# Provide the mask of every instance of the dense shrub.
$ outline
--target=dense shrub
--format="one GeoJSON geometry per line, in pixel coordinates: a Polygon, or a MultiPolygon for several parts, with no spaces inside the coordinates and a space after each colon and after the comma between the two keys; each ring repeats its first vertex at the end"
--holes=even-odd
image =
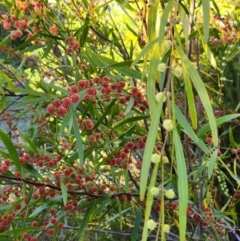
{"type": "Polygon", "coordinates": [[[233,11],[233,15],[223,15],[226,8],[234,5],[204,1],[186,3],[181,1],[108,1],[26,1],[2,2],[1,8],[0,79],[1,140],[0,159],[1,202],[0,215],[0,240],[7,240],[157,240],[239,240],[238,219],[239,205],[239,148],[237,132],[239,128],[238,100],[239,86],[239,22],[238,7],[233,11]]]}

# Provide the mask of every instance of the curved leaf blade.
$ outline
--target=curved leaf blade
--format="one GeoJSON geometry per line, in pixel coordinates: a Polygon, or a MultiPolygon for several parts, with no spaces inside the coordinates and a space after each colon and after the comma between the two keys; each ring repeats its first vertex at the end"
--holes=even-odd
{"type": "Polygon", "coordinates": [[[147,138],[146,145],[144,153],[142,166],[140,178],[140,199],[143,200],[145,194],[149,172],[151,161],[151,155],[152,155],[157,135],[158,126],[163,104],[163,101],[164,95],[162,95],[158,104],[155,112],[153,116],[149,130],[148,136],[147,138]]]}
{"type": "Polygon", "coordinates": [[[174,0],[170,0],[165,8],[161,17],[159,33],[158,41],[160,50],[164,39],[165,29],[166,25],[168,21],[168,16],[170,12],[174,2],[175,2],[174,0]]]}
{"type": "Polygon", "coordinates": [[[9,153],[9,155],[17,169],[20,174],[22,175],[22,168],[19,160],[19,156],[17,151],[14,146],[10,138],[1,130],[0,131],[0,138],[7,149],[9,153]]]}
{"type": "MultiPolygon", "coordinates": [[[[236,119],[236,118],[240,117],[240,114],[231,114],[227,115],[220,117],[217,119],[216,120],[216,125],[219,126],[224,123],[231,121],[232,119],[236,119]]],[[[198,131],[197,135],[198,137],[202,137],[203,135],[211,130],[210,128],[211,128],[210,124],[209,123],[205,125],[198,131]]]]}
{"type": "Polygon", "coordinates": [[[194,86],[200,98],[206,112],[209,121],[212,134],[213,142],[213,144],[216,148],[218,145],[218,133],[217,126],[211,102],[204,84],[199,75],[197,71],[188,58],[180,47],[176,46],[178,52],[181,57],[183,65],[185,66],[185,68],[188,72],[194,86]]]}
{"type": "Polygon", "coordinates": [[[194,131],[185,117],[177,106],[175,105],[176,118],[178,122],[181,126],[183,129],[183,130],[192,140],[199,148],[207,154],[209,154],[209,150],[205,143],[200,139],[198,137],[194,131]]]}

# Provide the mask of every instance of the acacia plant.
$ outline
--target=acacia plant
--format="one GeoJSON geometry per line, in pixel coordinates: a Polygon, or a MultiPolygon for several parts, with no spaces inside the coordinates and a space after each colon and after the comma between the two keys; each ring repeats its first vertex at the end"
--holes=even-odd
{"type": "Polygon", "coordinates": [[[0,1],[1,20],[0,65],[0,113],[1,123],[0,138],[1,142],[0,157],[0,240],[80,240],[232,240],[240,240],[238,227],[239,223],[239,146],[236,134],[239,128],[238,100],[232,97],[232,93],[239,94],[239,9],[236,1],[162,0],[139,1],[63,0],[50,1],[20,0],[0,1]]]}

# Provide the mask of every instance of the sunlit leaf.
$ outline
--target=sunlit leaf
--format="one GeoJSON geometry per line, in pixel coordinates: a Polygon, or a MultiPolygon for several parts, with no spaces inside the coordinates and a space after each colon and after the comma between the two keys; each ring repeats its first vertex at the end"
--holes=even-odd
{"type": "Polygon", "coordinates": [[[200,98],[205,110],[209,120],[209,122],[211,129],[213,141],[214,146],[217,147],[218,145],[218,132],[215,117],[213,111],[212,105],[210,100],[206,89],[203,82],[200,77],[197,71],[185,54],[182,49],[177,46],[176,47],[177,49],[180,56],[181,56],[182,62],[188,72],[192,82],[200,98]]]}
{"type": "Polygon", "coordinates": [[[204,38],[204,42],[206,43],[208,42],[209,32],[209,28],[210,24],[209,26],[210,18],[210,1],[208,0],[201,0],[203,11],[203,28],[204,38]]]}
{"type": "Polygon", "coordinates": [[[0,131],[0,139],[3,143],[8,151],[9,155],[17,169],[20,174],[22,175],[22,169],[19,159],[19,155],[12,142],[10,138],[1,130],[0,131]]]}
{"type": "Polygon", "coordinates": [[[150,214],[152,209],[152,205],[154,200],[154,195],[152,195],[151,190],[151,188],[155,186],[157,176],[158,172],[158,169],[159,163],[155,163],[154,166],[151,177],[150,183],[148,189],[147,197],[146,201],[146,205],[144,217],[144,224],[142,236],[142,241],[147,241],[148,235],[148,230],[147,223],[150,218],[150,214]]]}
{"type": "Polygon", "coordinates": [[[170,0],[167,4],[167,5],[164,9],[162,14],[160,22],[159,37],[158,36],[159,49],[161,49],[163,41],[164,41],[165,29],[167,23],[169,19],[169,14],[173,5],[175,1],[174,0],[170,0]]]}
{"type": "Polygon", "coordinates": [[[198,124],[196,107],[195,103],[195,99],[192,88],[192,84],[189,77],[186,73],[186,69],[183,73],[185,85],[186,92],[188,105],[189,112],[192,123],[193,129],[197,129],[198,124]]]}
{"type": "Polygon", "coordinates": [[[209,152],[209,150],[205,143],[200,139],[198,137],[191,126],[190,125],[188,121],[177,106],[175,104],[176,118],[178,122],[181,126],[182,127],[182,131],[186,133],[192,140],[195,144],[201,148],[201,150],[203,150],[207,155],[209,152]]]}
{"type": "Polygon", "coordinates": [[[162,95],[160,99],[156,108],[156,110],[152,118],[146,143],[146,146],[144,152],[142,166],[141,170],[140,183],[140,199],[143,200],[144,198],[147,185],[147,181],[148,179],[150,166],[151,162],[151,158],[155,144],[156,139],[157,135],[158,125],[159,127],[159,121],[162,109],[164,95],[162,95]]]}
{"type": "Polygon", "coordinates": [[[126,124],[141,120],[144,120],[149,118],[149,116],[137,116],[135,117],[131,117],[118,122],[114,125],[114,129],[120,127],[118,126],[122,126],[126,124]]]}
{"type": "Polygon", "coordinates": [[[187,217],[186,215],[188,203],[188,179],[187,170],[183,149],[180,138],[178,132],[176,128],[174,128],[173,132],[173,136],[174,144],[176,155],[177,168],[178,182],[178,187],[179,207],[179,223],[180,241],[184,241],[185,240],[186,232],[187,217]]]}
{"type": "Polygon", "coordinates": [[[62,195],[64,205],[68,204],[67,203],[67,197],[68,193],[67,192],[67,188],[65,184],[60,180],[60,184],[62,195]]]}

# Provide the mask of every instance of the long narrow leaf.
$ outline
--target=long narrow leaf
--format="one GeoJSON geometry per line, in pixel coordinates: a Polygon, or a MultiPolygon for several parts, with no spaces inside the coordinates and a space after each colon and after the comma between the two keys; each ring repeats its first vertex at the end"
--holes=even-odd
{"type": "Polygon", "coordinates": [[[137,241],[138,239],[139,229],[141,221],[141,210],[140,208],[137,212],[135,221],[133,230],[131,238],[131,241],[137,241]]]}
{"type": "Polygon", "coordinates": [[[196,109],[195,100],[192,88],[192,85],[189,77],[186,73],[186,71],[184,71],[184,79],[186,90],[188,104],[189,112],[192,123],[193,128],[196,129],[197,127],[197,113],[196,109]]]}
{"type": "Polygon", "coordinates": [[[151,58],[149,67],[148,72],[147,87],[148,85],[147,92],[147,97],[149,105],[149,109],[151,118],[153,117],[156,107],[155,100],[155,85],[157,77],[158,72],[157,71],[157,67],[159,63],[160,57],[160,52],[157,44],[153,49],[153,53],[151,58]]]}
{"type": "Polygon", "coordinates": [[[130,207],[126,209],[120,212],[119,212],[110,218],[105,222],[105,224],[109,223],[114,220],[115,220],[121,216],[119,215],[121,215],[127,212],[133,208],[131,207],[130,207]]]}
{"type": "Polygon", "coordinates": [[[38,151],[36,147],[30,138],[22,132],[19,132],[20,136],[27,142],[32,149],[33,152],[34,150],[34,153],[38,153],[38,151]]]}
{"type": "Polygon", "coordinates": [[[210,18],[210,0],[201,0],[203,9],[203,28],[204,38],[204,42],[207,43],[209,35],[209,28],[210,24],[209,26],[210,18]]]}
{"type": "MultiPolygon", "coordinates": [[[[240,114],[228,114],[230,115],[226,115],[218,118],[216,121],[217,126],[219,126],[224,123],[226,123],[232,120],[232,119],[236,119],[236,118],[240,117],[240,114]]],[[[201,137],[206,133],[210,131],[210,124],[207,124],[205,125],[199,130],[197,134],[199,138],[200,137],[201,137]]]]}
{"type": "Polygon", "coordinates": [[[67,203],[67,188],[65,184],[61,181],[60,182],[60,187],[61,187],[63,202],[65,206],[67,203]]]}
{"type": "Polygon", "coordinates": [[[150,182],[148,189],[147,197],[146,201],[146,205],[144,217],[144,224],[142,237],[142,241],[147,241],[148,234],[148,230],[147,223],[149,219],[151,211],[154,198],[154,196],[151,192],[151,188],[155,186],[158,170],[159,163],[155,163],[157,164],[154,164],[154,168],[152,174],[150,182]]]}
{"type": "Polygon", "coordinates": [[[21,165],[19,160],[19,156],[17,151],[14,146],[10,138],[1,130],[0,131],[0,141],[1,139],[3,143],[7,149],[9,153],[9,155],[17,169],[20,174],[22,175],[22,170],[21,165]]]}
{"type": "Polygon", "coordinates": [[[82,167],[84,163],[84,159],[83,144],[80,131],[78,126],[76,117],[75,112],[74,114],[72,110],[73,127],[74,133],[75,133],[76,141],[77,146],[78,156],[80,160],[80,167],[82,167]]]}
{"type": "Polygon", "coordinates": [[[178,132],[176,128],[174,128],[173,133],[173,138],[176,155],[177,166],[178,180],[178,186],[179,206],[179,225],[180,237],[180,241],[185,241],[186,229],[186,225],[187,217],[186,215],[188,203],[188,179],[185,160],[183,149],[180,138],[178,132]]]}
{"type": "Polygon", "coordinates": [[[210,179],[213,172],[217,156],[218,152],[218,149],[216,149],[211,155],[208,167],[208,179],[210,179]]]}
{"type": "Polygon", "coordinates": [[[115,104],[116,100],[115,98],[106,108],[104,112],[101,116],[97,122],[94,126],[94,129],[96,129],[102,122],[111,111],[115,104]]]}
{"type": "Polygon", "coordinates": [[[162,95],[158,104],[155,112],[151,121],[151,125],[150,126],[145,149],[144,153],[140,179],[140,199],[143,200],[145,194],[149,172],[151,161],[151,155],[152,155],[156,139],[158,127],[159,125],[159,121],[162,109],[164,95],[162,95]]]}
{"type": "Polygon", "coordinates": [[[209,44],[204,44],[203,42],[203,48],[207,57],[209,61],[213,67],[214,68],[216,69],[217,67],[217,63],[215,58],[214,57],[214,56],[211,51],[208,45],[209,44]]]}
{"type": "Polygon", "coordinates": [[[115,130],[116,128],[125,124],[131,123],[134,122],[141,120],[143,120],[149,118],[149,116],[147,115],[143,115],[145,116],[138,116],[132,117],[125,119],[122,121],[117,122],[115,126],[114,127],[115,130]]]}
{"type": "Polygon", "coordinates": [[[212,135],[213,140],[213,144],[216,148],[218,145],[218,132],[216,122],[213,111],[211,102],[210,101],[208,94],[203,82],[200,77],[197,71],[185,54],[182,49],[177,46],[176,47],[178,52],[181,57],[182,61],[183,64],[188,72],[194,86],[200,98],[206,112],[210,124],[212,135]]]}
{"type": "Polygon", "coordinates": [[[142,58],[149,52],[151,48],[153,48],[154,45],[158,42],[158,38],[157,38],[153,40],[146,45],[139,54],[133,62],[132,61],[131,67],[132,67],[137,64],[140,60],[142,58]]]}
{"type": "Polygon", "coordinates": [[[158,9],[159,1],[157,0],[152,0],[150,6],[148,17],[147,22],[148,20],[148,35],[149,41],[151,41],[156,38],[156,27],[157,21],[158,9]]]}
{"type": "Polygon", "coordinates": [[[28,88],[24,89],[18,88],[10,88],[10,91],[17,93],[21,93],[30,95],[35,96],[45,96],[46,99],[46,93],[33,90],[28,88]]]}
{"type": "Polygon", "coordinates": [[[89,219],[93,209],[94,209],[95,205],[94,201],[90,207],[89,205],[89,207],[85,213],[84,217],[79,228],[78,236],[79,240],[79,241],[83,241],[84,239],[84,230],[87,225],[87,223],[89,219]]]}
{"type": "Polygon", "coordinates": [[[127,67],[111,67],[120,73],[121,75],[125,76],[125,75],[130,77],[140,79],[141,77],[141,73],[138,71],[131,69],[127,67]]]}
{"type": "Polygon", "coordinates": [[[158,41],[159,45],[159,49],[161,49],[162,44],[164,40],[165,29],[168,19],[169,14],[174,2],[175,2],[174,0],[170,0],[164,10],[161,17],[159,33],[158,41]]]}
{"type": "Polygon", "coordinates": [[[63,132],[64,134],[64,129],[66,128],[68,129],[68,133],[69,133],[72,127],[72,113],[70,110],[64,118],[63,122],[61,124],[60,131],[59,129],[58,136],[62,136],[63,132]]]}
{"type": "Polygon", "coordinates": [[[177,106],[175,104],[175,108],[176,116],[178,122],[181,126],[182,127],[184,132],[188,135],[197,146],[201,148],[201,150],[205,152],[207,155],[209,152],[209,150],[205,143],[200,139],[198,137],[195,133],[194,131],[185,117],[177,106]]]}
{"type": "MultiPolygon", "coordinates": [[[[147,92],[147,96],[149,107],[150,115],[152,119],[156,107],[155,98],[155,85],[157,77],[157,67],[159,63],[160,57],[160,50],[158,45],[155,45],[151,50],[151,58],[149,67],[148,72],[147,87],[148,85],[147,92]]],[[[149,41],[151,41],[155,39],[157,35],[156,36],[156,31],[158,12],[159,1],[155,0],[152,0],[151,3],[148,16],[148,37],[149,41]]]]}
{"type": "Polygon", "coordinates": [[[25,163],[24,166],[24,168],[26,172],[31,174],[34,178],[38,180],[39,179],[42,181],[44,181],[44,179],[38,171],[32,166],[28,163],[25,163]]]}

